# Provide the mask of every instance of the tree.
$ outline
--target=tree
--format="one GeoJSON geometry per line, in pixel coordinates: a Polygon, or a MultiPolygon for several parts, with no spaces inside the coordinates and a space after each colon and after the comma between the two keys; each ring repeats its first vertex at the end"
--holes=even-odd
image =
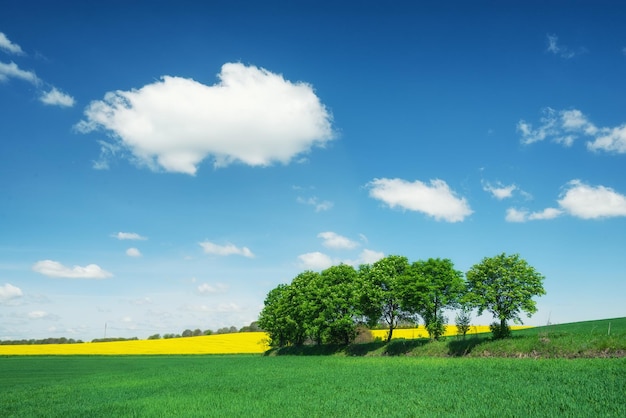
{"type": "Polygon", "coordinates": [[[377,261],[372,265],[362,265],[359,270],[359,274],[362,284],[362,289],[359,302],[361,311],[366,318],[369,326],[373,327],[382,320],[386,325],[388,330],[387,337],[387,343],[392,339],[393,330],[397,327],[398,322],[409,317],[408,313],[401,309],[400,283],[402,277],[409,271],[409,263],[407,257],[391,255],[377,261]]]}
{"type": "Polygon", "coordinates": [[[466,305],[462,305],[459,312],[455,315],[455,324],[457,328],[457,335],[462,335],[463,339],[465,339],[467,333],[470,329],[471,319],[471,314],[472,308],[466,305]]]}
{"type": "Polygon", "coordinates": [[[182,336],[183,337],[189,337],[193,336],[193,331],[189,329],[187,329],[183,331],[182,336]]]}
{"type": "Polygon", "coordinates": [[[528,318],[537,311],[536,303],[532,298],[546,293],[543,287],[544,276],[539,273],[517,254],[509,255],[503,253],[494,257],[483,259],[481,263],[475,265],[466,273],[468,291],[465,297],[465,301],[478,309],[478,315],[487,310],[501,322],[491,329],[495,338],[502,337],[508,335],[508,326],[507,321],[511,320],[521,323],[520,312],[526,312],[528,318]]]}
{"type": "Polygon", "coordinates": [[[460,299],[465,291],[465,286],[462,272],[455,270],[452,261],[448,259],[431,258],[426,261],[417,261],[411,265],[409,273],[402,277],[401,290],[404,309],[419,314],[423,319],[430,338],[439,339],[445,332],[445,326],[447,319],[443,313],[444,309],[457,307],[460,299]]]}

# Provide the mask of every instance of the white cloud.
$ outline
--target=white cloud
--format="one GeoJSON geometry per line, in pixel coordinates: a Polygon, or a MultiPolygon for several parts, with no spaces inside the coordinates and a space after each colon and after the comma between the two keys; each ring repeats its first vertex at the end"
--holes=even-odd
{"type": "Polygon", "coordinates": [[[587,51],[585,48],[580,48],[576,51],[572,50],[566,46],[559,45],[557,36],[553,34],[547,34],[547,51],[553,53],[553,54],[565,59],[570,59],[587,51]]]}
{"type": "Polygon", "coordinates": [[[9,283],[7,283],[0,287],[0,303],[6,302],[23,296],[23,293],[21,289],[9,283]]]}
{"type": "Polygon", "coordinates": [[[381,259],[385,256],[383,252],[373,251],[375,250],[364,249],[360,254],[358,259],[354,263],[348,263],[357,266],[364,264],[372,264],[381,259]]]}
{"type": "Polygon", "coordinates": [[[397,206],[403,209],[422,212],[438,220],[443,220],[449,222],[457,222],[462,221],[473,212],[465,198],[459,198],[449,187],[445,181],[437,179],[431,180],[429,185],[417,180],[412,183],[402,179],[391,179],[383,178],[374,180],[367,185],[370,189],[370,196],[384,202],[392,208],[397,206]]]}
{"type": "Polygon", "coordinates": [[[593,186],[587,185],[578,180],[573,180],[568,183],[564,192],[558,202],[561,207],[571,215],[584,219],[593,219],[613,217],[626,216],[626,196],[616,192],[611,188],[603,186],[593,186]]]}
{"type": "Polygon", "coordinates": [[[227,291],[228,289],[228,285],[220,283],[214,284],[216,285],[211,285],[207,283],[203,283],[198,286],[197,289],[200,294],[210,294],[223,293],[227,291]]]}
{"type": "Polygon", "coordinates": [[[239,162],[252,166],[268,166],[277,162],[287,164],[295,157],[310,150],[313,146],[322,146],[333,137],[330,114],[321,102],[310,85],[302,82],[294,83],[264,69],[239,63],[227,63],[222,66],[217,85],[208,86],[191,79],[165,76],[158,81],[140,88],[127,91],[107,92],[103,100],[93,102],[84,110],[85,118],[75,126],[79,131],[85,133],[101,129],[108,132],[140,162],[151,168],[194,175],[203,159],[211,158],[215,167],[223,167],[239,162]]]}
{"type": "Polygon", "coordinates": [[[64,107],[71,107],[74,105],[75,101],[73,97],[67,94],[62,92],[55,87],[52,87],[50,91],[43,93],[40,99],[41,102],[48,105],[54,105],[64,107]]]}
{"type": "Polygon", "coordinates": [[[612,189],[604,186],[592,186],[585,184],[579,180],[571,180],[564,188],[564,192],[561,193],[561,197],[557,202],[560,208],[547,208],[539,212],[530,212],[525,209],[508,208],[505,219],[509,222],[524,222],[532,220],[540,220],[553,219],[565,213],[583,219],[593,219],[613,217],[626,216],[626,196],[618,193],[612,189]]]}
{"type": "Polygon", "coordinates": [[[314,206],[316,212],[326,211],[331,209],[334,205],[333,202],[325,200],[320,202],[317,197],[312,197],[307,199],[299,197],[296,199],[298,203],[314,206]]]}
{"type": "Polygon", "coordinates": [[[142,255],[139,249],[133,247],[126,249],[126,255],[130,257],[141,257],[142,255]]]}
{"type": "Polygon", "coordinates": [[[240,248],[230,243],[223,246],[213,243],[209,241],[206,241],[198,243],[203,249],[206,254],[209,254],[222,256],[235,255],[239,255],[250,258],[254,258],[255,256],[250,250],[249,248],[245,247],[240,248]]]}
{"type": "Polygon", "coordinates": [[[41,83],[41,80],[37,77],[35,73],[31,71],[26,71],[19,68],[18,65],[13,62],[7,63],[0,62],[0,82],[6,81],[10,78],[15,78],[23,80],[31,83],[37,85],[41,83]]]}
{"type": "Polygon", "coordinates": [[[332,258],[327,255],[320,252],[311,252],[297,256],[300,262],[300,266],[305,269],[310,270],[323,270],[337,263],[332,258]]]}
{"type": "Polygon", "coordinates": [[[327,232],[318,233],[317,237],[324,239],[323,245],[328,248],[337,249],[351,249],[355,248],[360,245],[358,243],[338,234],[334,232],[329,231],[327,232]]]}
{"type": "Polygon", "coordinates": [[[147,238],[133,232],[119,232],[116,234],[112,235],[112,237],[116,238],[119,240],[147,240],[147,238]]]}
{"type": "Polygon", "coordinates": [[[47,312],[39,310],[35,311],[33,311],[29,312],[27,316],[28,316],[29,319],[42,319],[50,315],[47,312]]]}
{"type": "Polygon", "coordinates": [[[49,277],[80,279],[102,279],[113,276],[110,272],[104,270],[96,264],[90,264],[84,267],[79,266],[67,267],[58,262],[50,260],[43,260],[35,263],[32,268],[34,271],[49,277]]]}
{"type": "Polygon", "coordinates": [[[11,54],[20,55],[24,55],[24,53],[20,46],[14,43],[12,43],[4,33],[0,32],[0,49],[11,54]]]}
{"type": "Polygon", "coordinates": [[[586,143],[588,149],[592,151],[602,151],[620,153],[626,153],[626,124],[614,127],[599,127],[594,124],[579,109],[563,110],[557,111],[549,107],[542,110],[541,125],[534,130],[532,125],[523,120],[518,121],[517,128],[521,135],[521,143],[529,144],[550,138],[555,142],[570,146],[581,137],[587,137],[591,139],[586,143]]]}
{"type": "Polygon", "coordinates": [[[483,186],[483,190],[492,194],[496,199],[501,200],[512,197],[513,193],[517,188],[517,186],[513,184],[511,185],[505,186],[498,182],[496,186],[486,182],[483,186]]]}

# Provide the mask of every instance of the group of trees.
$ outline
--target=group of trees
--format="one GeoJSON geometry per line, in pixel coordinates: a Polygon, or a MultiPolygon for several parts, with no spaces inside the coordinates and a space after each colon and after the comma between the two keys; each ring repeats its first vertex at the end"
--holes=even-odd
{"type": "Polygon", "coordinates": [[[395,328],[405,320],[416,322],[421,318],[431,338],[438,339],[445,333],[445,310],[460,309],[456,323],[468,329],[471,311],[475,308],[480,316],[486,310],[499,320],[492,327],[495,338],[509,335],[508,321],[521,322],[520,314],[525,311],[529,316],[536,312],[536,304],[532,297],[546,294],[542,284],[544,277],[517,255],[500,255],[484,259],[469,270],[465,276],[457,270],[449,259],[431,259],[410,263],[405,256],[391,255],[371,264],[362,265],[357,269],[344,263],[319,272],[305,271],[295,277],[290,284],[281,284],[268,293],[257,324],[269,334],[271,346],[300,345],[310,341],[320,344],[336,343],[347,344],[355,339],[358,324],[374,327],[382,324],[388,329],[387,342],[391,339],[395,328]]]}

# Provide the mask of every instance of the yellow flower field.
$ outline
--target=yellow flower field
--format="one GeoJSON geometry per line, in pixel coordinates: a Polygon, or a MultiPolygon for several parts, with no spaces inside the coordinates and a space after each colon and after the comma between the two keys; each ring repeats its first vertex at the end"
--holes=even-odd
{"type": "MultiPolygon", "coordinates": [[[[265,332],[248,332],[193,337],[150,340],[140,340],[113,342],[66,344],[12,345],[0,345],[0,355],[148,355],[171,354],[260,354],[269,349],[267,344],[268,336],[265,332]]],[[[393,338],[423,338],[428,336],[424,326],[416,328],[394,330],[393,338]]],[[[472,326],[468,335],[472,335],[478,333],[489,332],[489,326],[472,326]]],[[[387,330],[372,330],[373,336],[385,340],[387,330]]],[[[448,325],[446,335],[456,335],[456,326],[448,325]]],[[[528,328],[523,326],[511,326],[512,329],[528,328]]]]}

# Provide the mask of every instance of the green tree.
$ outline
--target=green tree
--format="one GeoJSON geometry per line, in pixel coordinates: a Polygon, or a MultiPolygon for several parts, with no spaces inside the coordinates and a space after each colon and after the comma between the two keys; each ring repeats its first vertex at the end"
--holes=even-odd
{"type": "Polygon", "coordinates": [[[471,314],[472,308],[466,305],[461,305],[460,309],[457,313],[455,317],[455,324],[457,328],[457,335],[461,335],[465,339],[467,333],[470,329],[471,323],[471,314]]]}
{"type": "Polygon", "coordinates": [[[313,327],[319,340],[328,343],[348,344],[353,341],[356,336],[356,319],[358,315],[357,306],[357,272],[351,265],[342,264],[324,269],[314,282],[311,290],[314,295],[313,300],[313,327]]]}
{"type": "Polygon", "coordinates": [[[507,321],[511,320],[522,323],[520,316],[521,312],[526,312],[528,318],[537,311],[536,303],[532,298],[546,293],[543,287],[544,276],[539,273],[517,254],[509,255],[503,253],[494,257],[483,259],[480,263],[473,266],[466,274],[468,289],[465,299],[470,305],[476,307],[479,315],[487,309],[499,322],[492,331],[495,338],[502,337],[508,335],[508,326],[507,321]]]}
{"type": "Polygon", "coordinates": [[[394,330],[397,326],[399,321],[409,318],[409,314],[401,308],[401,300],[400,285],[403,276],[407,274],[409,267],[408,259],[402,256],[390,255],[370,265],[362,265],[359,270],[362,287],[359,300],[360,310],[365,317],[369,326],[372,327],[383,321],[388,329],[387,342],[391,340],[394,330]]]}
{"type": "Polygon", "coordinates": [[[465,285],[462,272],[455,270],[452,261],[448,259],[431,258],[425,261],[418,261],[412,264],[409,273],[403,276],[401,286],[403,305],[405,309],[420,315],[424,321],[425,327],[432,339],[439,339],[445,332],[445,326],[447,319],[443,314],[444,309],[457,307],[461,298],[465,291],[465,285]]]}

